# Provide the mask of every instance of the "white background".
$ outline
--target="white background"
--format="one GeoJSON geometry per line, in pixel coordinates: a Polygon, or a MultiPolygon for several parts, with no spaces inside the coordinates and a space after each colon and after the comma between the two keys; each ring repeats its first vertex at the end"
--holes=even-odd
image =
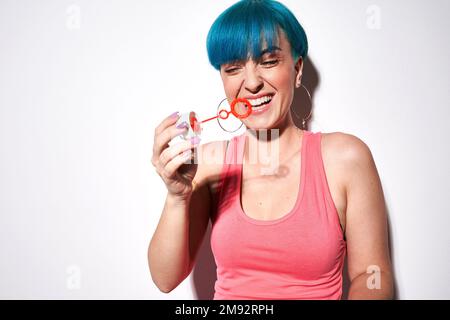
{"type": "MultiPolygon", "coordinates": [[[[205,46],[206,35],[214,18],[235,1],[23,1],[1,0],[0,8],[0,298],[56,298],[193,299],[210,297],[215,272],[206,237],[198,269],[170,294],[161,294],[151,280],[147,264],[147,246],[159,219],[166,190],[150,163],[154,129],[161,119],[175,111],[194,110],[205,117],[213,116],[224,93],[219,75],[208,63],[205,46]]],[[[304,83],[314,91],[314,116],[309,129],[313,131],[350,133],[362,139],[371,149],[382,181],[388,208],[397,297],[401,299],[450,299],[449,169],[450,157],[448,138],[449,102],[449,23],[450,2],[446,0],[303,1],[285,0],[285,4],[296,14],[306,31],[310,47],[308,62],[305,66],[304,83]]],[[[224,138],[213,122],[204,132],[204,141],[224,138]]]]}

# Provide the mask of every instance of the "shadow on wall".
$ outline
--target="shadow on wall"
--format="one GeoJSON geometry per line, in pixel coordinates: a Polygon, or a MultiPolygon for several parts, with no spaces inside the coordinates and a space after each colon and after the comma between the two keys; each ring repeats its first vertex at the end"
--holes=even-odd
{"type": "MultiPolygon", "coordinates": [[[[214,286],[217,278],[215,261],[212,253],[210,244],[211,230],[211,221],[207,229],[201,246],[197,255],[196,263],[193,270],[192,280],[192,284],[195,291],[194,296],[200,300],[212,300],[214,296],[214,286]]],[[[296,126],[302,129],[302,119],[308,118],[305,129],[309,131],[309,123],[313,118],[314,98],[314,94],[318,87],[320,80],[318,72],[310,58],[307,58],[304,63],[303,72],[302,83],[310,92],[312,98],[312,102],[303,87],[296,89],[291,109],[293,119],[296,126]],[[311,117],[307,117],[311,112],[311,117]]],[[[347,260],[346,258],[343,273],[343,292],[342,299],[347,299],[350,286],[350,282],[347,269],[347,260]]],[[[397,294],[395,280],[394,276],[394,297],[397,298],[397,294]]],[[[391,258],[393,255],[392,242],[390,238],[390,243],[391,258]]],[[[390,223],[388,223],[389,231],[391,235],[391,230],[390,223]]]]}
{"type": "Polygon", "coordinates": [[[305,129],[308,130],[309,126],[309,122],[313,118],[314,112],[313,113],[315,91],[316,91],[320,82],[319,74],[313,63],[309,57],[304,61],[304,64],[302,74],[302,85],[306,87],[311,95],[311,100],[309,97],[305,89],[306,88],[301,87],[295,90],[293,101],[291,108],[291,112],[292,116],[294,122],[297,127],[302,129],[302,120],[307,118],[306,125],[305,129]]]}
{"type": "Polygon", "coordinates": [[[196,299],[201,300],[212,300],[214,296],[214,286],[217,278],[216,273],[216,266],[213,254],[211,248],[210,244],[211,232],[211,222],[210,222],[206,231],[202,244],[200,248],[197,256],[197,260],[195,266],[193,270],[192,283],[195,290],[194,295],[196,299]]]}

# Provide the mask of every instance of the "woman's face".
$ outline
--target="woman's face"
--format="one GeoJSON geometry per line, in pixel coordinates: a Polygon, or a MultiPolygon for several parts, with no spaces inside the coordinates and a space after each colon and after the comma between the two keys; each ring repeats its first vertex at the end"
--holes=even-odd
{"type": "Polygon", "coordinates": [[[258,61],[251,60],[243,61],[239,61],[222,65],[220,71],[225,91],[227,98],[230,102],[237,98],[246,98],[252,105],[253,112],[250,116],[242,120],[248,129],[266,129],[279,128],[291,120],[289,111],[293,100],[295,85],[301,80],[301,76],[303,65],[301,57],[296,63],[292,58],[290,45],[283,32],[279,32],[279,44],[269,52],[264,53],[258,61]]]}

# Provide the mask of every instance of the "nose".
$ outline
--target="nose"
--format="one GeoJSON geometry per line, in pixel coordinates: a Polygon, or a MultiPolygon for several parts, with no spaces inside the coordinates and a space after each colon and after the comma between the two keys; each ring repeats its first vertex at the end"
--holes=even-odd
{"type": "Polygon", "coordinates": [[[245,74],[244,85],[245,89],[253,94],[257,93],[258,92],[262,89],[264,85],[263,81],[254,66],[250,66],[248,65],[245,69],[245,74]]]}

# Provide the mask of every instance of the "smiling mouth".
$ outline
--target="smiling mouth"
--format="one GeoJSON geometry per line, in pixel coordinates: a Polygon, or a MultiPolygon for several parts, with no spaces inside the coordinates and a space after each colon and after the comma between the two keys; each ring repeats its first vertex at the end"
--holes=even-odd
{"type": "Polygon", "coordinates": [[[258,108],[263,106],[269,103],[270,103],[273,98],[273,95],[267,95],[257,99],[248,99],[248,100],[252,106],[252,108],[258,108]]]}

